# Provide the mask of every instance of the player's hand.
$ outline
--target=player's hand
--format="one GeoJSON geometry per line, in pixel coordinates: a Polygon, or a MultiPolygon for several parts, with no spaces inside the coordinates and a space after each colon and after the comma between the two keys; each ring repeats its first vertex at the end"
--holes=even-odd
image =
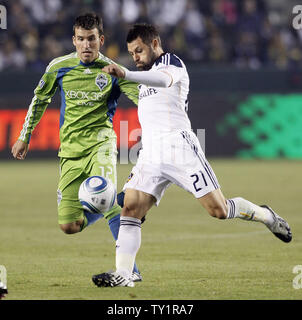
{"type": "Polygon", "coordinates": [[[102,70],[102,71],[107,73],[118,78],[123,78],[125,77],[125,73],[124,70],[117,65],[113,64],[112,64],[105,66],[102,70]]]}
{"type": "Polygon", "coordinates": [[[20,140],[17,140],[13,146],[11,152],[14,158],[20,160],[24,160],[28,151],[28,144],[20,140]]]}

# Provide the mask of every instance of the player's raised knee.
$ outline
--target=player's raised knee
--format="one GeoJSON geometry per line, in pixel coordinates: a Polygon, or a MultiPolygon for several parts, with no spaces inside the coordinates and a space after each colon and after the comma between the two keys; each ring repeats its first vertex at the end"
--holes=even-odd
{"type": "Polygon", "coordinates": [[[74,233],[73,228],[71,224],[60,224],[59,226],[62,231],[66,234],[72,234],[74,233]]]}
{"type": "Polygon", "coordinates": [[[80,224],[76,222],[71,222],[73,223],[61,224],[59,225],[61,230],[66,234],[72,234],[76,233],[80,231],[80,224]]]}

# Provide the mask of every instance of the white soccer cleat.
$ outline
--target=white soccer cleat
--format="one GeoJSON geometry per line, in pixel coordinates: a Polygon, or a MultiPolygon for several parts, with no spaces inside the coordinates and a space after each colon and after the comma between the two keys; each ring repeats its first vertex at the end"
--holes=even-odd
{"type": "Polygon", "coordinates": [[[129,279],[134,282],[140,282],[142,281],[142,277],[141,274],[137,273],[138,272],[133,272],[129,279]]]}
{"type": "Polygon", "coordinates": [[[8,291],[6,286],[0,281],[0,299],[4,298],[7,293],[8,295],[8,291]]]}
{"type": "Polygon", "coordinates": [[[107,272],[102,274],[94,275],[92,278],[92,282],[99,287],[134,287],[134,283],[132,279],[127,279],[115,272],[107,272]]]}
{"type": "Polygon", "coordinates": [[[261,207],[268,209],[271,213],[273,217],[274,221],[273,225],[266,225],[271,232],[277,237],[284,242],[288,243],[289,242],[292,240],[292,235],[291,230],[288,223],[282,218],[273,211],[269,206],[265,205],[261,205],[261,207]]]}

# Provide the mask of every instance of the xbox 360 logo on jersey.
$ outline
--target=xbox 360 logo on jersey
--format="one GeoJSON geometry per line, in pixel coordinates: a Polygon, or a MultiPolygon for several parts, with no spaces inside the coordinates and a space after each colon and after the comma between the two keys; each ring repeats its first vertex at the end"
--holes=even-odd
{"type": "Polygon", "coordinates": [[[95,82],[98,87],[99,87],[100,91],[102,91],[103,90],[105,86],[107,86],[108,83],[108,79],[105,74],[100,73],[100,74],[97,75],[95,82]]]}

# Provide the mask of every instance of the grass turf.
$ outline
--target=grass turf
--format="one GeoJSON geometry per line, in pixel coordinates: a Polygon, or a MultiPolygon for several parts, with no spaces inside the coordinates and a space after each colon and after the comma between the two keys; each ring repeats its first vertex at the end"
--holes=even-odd
{"type": "MultiPolygon", "coordinates": [[[[135,288],[98,288],[93,285],[90,276],[114,268],[115,254],[115,245],[106,221],[100,220],[79,234],[65,235],[57,226],[56,195],[58,175],[58,161],[13,161],[0,163],[0,174],[1,178],[0,191],[1,202],[0,209],[0,264],[6,267],[9,293],[4,300],[73,300],[77,299],[102,300],[152,300],[156,299],[183,300],[302,299],[302,289],[293,289],[293,266],[301,265],[302,223],[300,217],[300,184],[302,179],[301,162],[295,161],[249,161],[213,159],[211,163],[226,197],[240,196],[258,204],[268,204],[290,223],[294,237],[291,243],[285,244],[272,235],[263,224],[236,219],[230,220],[220,220],[210,217],[192,196],[174,185],[167,190],[158,208],[152,208],[142,228],[142,245],[137,257],[137,262],[143,276],[143,282],[136,284],[135,288]]],[[[119,191],[131,170],[131,165],[119,165],[118,169],[119,191]]]]}

